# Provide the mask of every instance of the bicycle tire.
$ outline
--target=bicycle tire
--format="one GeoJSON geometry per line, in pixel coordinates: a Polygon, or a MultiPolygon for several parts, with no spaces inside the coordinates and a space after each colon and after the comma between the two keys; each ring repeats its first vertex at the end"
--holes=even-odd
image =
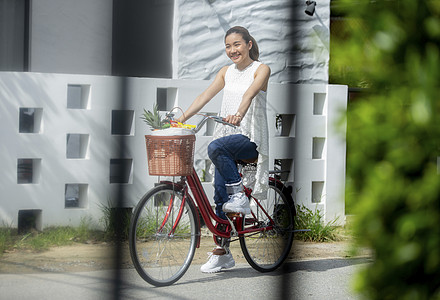
{"type": "MultiPolygon", "coordinates": [[[[260,272],[270,272],[276,270],[285,260],[288,256],[292,246],[294,231],[294,215],[293,210],[294,208],[293,201],[290,196],[284,193],[284,184],[270,181],[269,186],[268,195],[267,199],[259,200],[259,202],[272,219],[274,223],[272,230],[263,230],[256,233],[250,233],[239,237],[241,249],[248,263],[255,269],[260,272]]],[[[263,213],[261,208],[256,205],[254,200],[251,197],[251,204],[252,216],[247,216],[243,223],[242,228],[251,227],[256,227],[263,228],[271,225],[270,219],[263,213]]]]}
{"type": "Polygon", "coordinates": [[[155,286],[167,286],[173,284],[183,276],[191,264],[196,249],[199,232],[199,225],[195,207],[192,201],[185,201],[184,209],[179,222],[173,233],[173,228],[181,206],[182,196],[182,188],[172,184],[161,184],[146,193],[137,205],[133,213],[130,225],[129,242],[130,254],[134,265],[137,271],[142,278],[149,283],[155,286]],[[168,219],[165,217],[169,209],[168,219]],[[171,200],[173,205],[169,205],[171,200]]]}

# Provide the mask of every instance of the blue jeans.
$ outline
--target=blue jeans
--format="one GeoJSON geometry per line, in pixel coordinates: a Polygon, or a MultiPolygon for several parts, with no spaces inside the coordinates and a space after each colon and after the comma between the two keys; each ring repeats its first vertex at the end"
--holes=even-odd
{"type": "Polygon", "coordinates": [[[208,155],[215,166],[215,177],[214,186],[215,190],[214,195],[214,201],[216,205],[216,214],[223,219],[227,219],[222,209],[223,204],[229,200],[228,196],[233,193],[229,187],[229,194],[226,186],[236,186],[241,183],[241,178],[237,168],[236,161],[239,160],[253,159],[258,157],[257,147],[255,143],[251,142],[249,138],[241,134],[236,134],[217,139],[210,143],[208,147],[208,155]]]}

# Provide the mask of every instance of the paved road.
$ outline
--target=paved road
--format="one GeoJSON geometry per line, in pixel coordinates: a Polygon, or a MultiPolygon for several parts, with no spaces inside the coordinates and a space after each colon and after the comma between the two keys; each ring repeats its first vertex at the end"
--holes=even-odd
{"type": "MultiPolygon", "coordinates": [[[[290,286],[284,299],[347,299],[358,299],[349,290],[350,281],[357,269],[368,263],[368,259],[328,259],[294,262],[288,263],[285,278],[280,271],[264,274],[256,271],[246,264],[241,264],[230,270],[214,274],[203,274],[199,272],[199,266],[191,266],[187,273],[174,285],[163,288],[152,287],[141,279],[134,269],[122,271],[121,299],[218,299],[222,298],[235,299],[280,299],[281,283],[284,277],[290,286]]],[[[75,299],[111,299],[113,294],[112,271],[94,271],[92,272],[20,274],[0,274],[0,299],[60,299],[64,300],[75,299]]]]}

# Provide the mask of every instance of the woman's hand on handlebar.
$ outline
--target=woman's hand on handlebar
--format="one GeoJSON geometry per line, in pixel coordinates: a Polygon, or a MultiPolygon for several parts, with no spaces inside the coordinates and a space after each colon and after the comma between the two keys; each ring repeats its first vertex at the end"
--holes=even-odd
{"type": "Polygon", "coordinates": [[[228,115],[224,120],[229,123],[236,126],[239,126],[242,120],[242,117],[237,115],[228,115]]]}
{"type": "Polygon", "coordinates": [[[178,118],[174,121],[176,121],[179,122],[183,124],[185,121],[184,117],[182,116],[178,118]]]}

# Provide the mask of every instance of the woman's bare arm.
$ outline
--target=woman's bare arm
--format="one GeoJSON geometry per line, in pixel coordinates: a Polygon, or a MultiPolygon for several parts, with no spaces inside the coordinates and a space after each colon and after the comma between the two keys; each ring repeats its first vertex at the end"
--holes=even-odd
{"type": "Polygon", "coordinates": [[[183,123],[190,118],[200,111],[208,102],[224,88],[225,84],[224,76],[228,67],[226,65],[218,72],[214,80],[205,91],[196,98],[190,106],[178,120],[179,122],[183,123]]]}

